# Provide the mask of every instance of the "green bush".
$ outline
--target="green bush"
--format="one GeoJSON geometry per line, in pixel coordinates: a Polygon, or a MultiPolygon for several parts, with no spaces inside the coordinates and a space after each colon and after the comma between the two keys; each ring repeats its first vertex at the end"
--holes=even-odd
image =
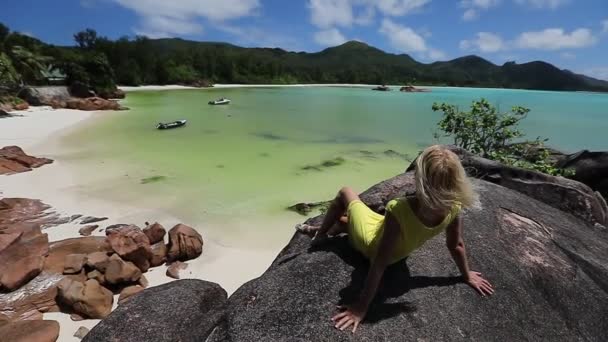
{"type": "Polygon", "coordinates": [[[494,160],[510,166],[533,170],[553,175],[565,176],[570,175],[572,171],[556,168],[550,161],[550,152],[543,146],[547,139],[536,138],[535,140],[522,143],[516,143],[517,139],[525,137],[523,133],[518,129],[518,124],[526,117],[530,109],[518,106],[513,107],[510,112],[501,113],[485,99],[472,102],[470,111],[460,111],[458,107],[444,103],[440,104],[434,103],[432,107],[433,111],[443,111],[443,117],[438,123],[438,127],[441,132],[435,133],[435,138],[451,137],[455,145],[486,158],[494,160]],[[530,148],[538,152],[533,155],[526,153],[530,148]]]}

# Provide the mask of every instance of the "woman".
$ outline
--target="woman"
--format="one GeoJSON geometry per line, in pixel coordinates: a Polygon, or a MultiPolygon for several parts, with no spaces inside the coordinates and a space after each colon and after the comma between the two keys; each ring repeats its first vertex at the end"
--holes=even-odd
{"type": "Polygon", "coordinates": [[[369,209],[352,189],[346,187],[341,189],[329,208],[320,227],[301,225],[297,228],[306,233],[314,233],[313,244],[318,244],[329,236],[341,233],[348,233],[350,244],[370,260],[370,268],[360,297],[354,304],[342,307],[343,311],[332,318],[336,328],[343,330],[352,326],[353,334],[365,316],[369,306],[375,295],[384,272],[387,266],[405,258],[431,238],[446,231],[446,244],[466,283],[476,290],[482,296],[494,294],[493,287],[481,274],[470,270],[467,262],[466,251],[462,236],[462,220],[459,214],[462,209],[471,207],[476,201],[477,197],[457,156],[445,147],[435,145],[424,150],[417,160],[415,174],[416,196],[389,201],[386,207],[386,215],[382,216],[369,209]]]}

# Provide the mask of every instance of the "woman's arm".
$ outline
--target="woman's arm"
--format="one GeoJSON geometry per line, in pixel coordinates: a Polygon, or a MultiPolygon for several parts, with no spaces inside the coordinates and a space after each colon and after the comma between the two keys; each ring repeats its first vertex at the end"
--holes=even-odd
{"type": "Polygon", "coordinates": [[[493,294],[494,291],[492,285],[486,280],[482,276],[479,272],[470,271],[467,259],[465,245],[462,236],[462,220],[459,215],[448,227],[446,231],[446,244],[466,283],[478,291],[480,295],[484,296],[493,294]]]}
{"type": "Polygon", "coordinates": [[[384,272],[387,266],[389,261],[400,231],[399,224],[390,213],[387,213],[385,220],[382,237],[378,248],[376,257],[372,261],[365,282],[363,289],[357,301],[352,305],[343,307],[344,311],[334,316],[332,320],[336,323],[335,327],[341,330],[344,330],[353,324],[353,333],[355,332],[360,322],[364,317],[376,293],[384,272]]]}

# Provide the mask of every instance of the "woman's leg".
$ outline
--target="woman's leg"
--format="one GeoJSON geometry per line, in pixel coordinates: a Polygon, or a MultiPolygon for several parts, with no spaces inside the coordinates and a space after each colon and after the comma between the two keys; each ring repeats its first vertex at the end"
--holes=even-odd
{"type": "Polygon", "coordinates": [[[322,237],[327,236],[331,228],[338,223],[337,229],[335,228],[331,230],[331,233],[337,233],[345,231],[347,219],[343,219],[348,206],[352,201],[359,200],[359,196],[355,191],[348,187],[343,187],[338,193],[326,212],[322,225],[318,230],[315,236],[319,236],[322,237]]]}

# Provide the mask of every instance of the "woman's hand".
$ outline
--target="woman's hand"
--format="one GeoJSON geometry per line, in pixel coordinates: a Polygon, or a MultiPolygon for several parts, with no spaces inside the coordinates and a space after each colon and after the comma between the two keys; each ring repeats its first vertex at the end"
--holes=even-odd
{"type": "Polygon", "coordinates": [[[358,303],[354,305],[344,306],[340,306],[337,308],[344,311],[332,317],[332,320],[335,324],[335,328],[342,330],[342,331],[353,325],[352,332],[355,333],[360,323],[365,316],[367,309],[362,309],[358,303]]]}
{"type": "Polygon", "coordinates": [[[473,271],[469,271],[467,276],[465,278],[465,282],[474,289],[482,296],[491,295],[495,292],[491,284],[487,280],[483,278],[481,273],[473,271]]]}

